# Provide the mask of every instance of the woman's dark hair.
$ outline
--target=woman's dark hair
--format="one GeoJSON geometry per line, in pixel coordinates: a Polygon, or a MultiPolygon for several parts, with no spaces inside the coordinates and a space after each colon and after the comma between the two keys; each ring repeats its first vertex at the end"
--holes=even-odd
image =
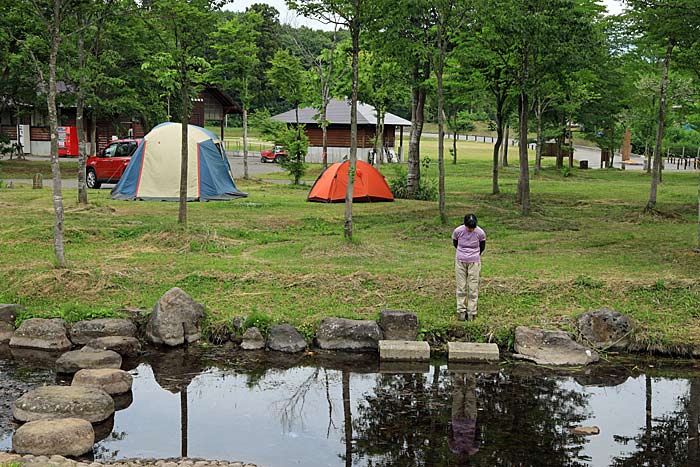
{"type": "Polygon", "coordinates": [[[471,214],[467,214],[464,218],[464,225],[469,228],[473,228],[472,229],[477,227],[477,217],[473,214],[469,213],[471,214]]]}

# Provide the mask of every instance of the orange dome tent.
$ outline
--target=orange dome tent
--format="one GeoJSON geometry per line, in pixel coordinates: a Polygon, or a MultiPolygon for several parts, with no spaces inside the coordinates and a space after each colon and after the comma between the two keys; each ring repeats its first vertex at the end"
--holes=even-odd
{"type": "MultiPolygon", "coordinates": [[[[353,190],[353,202],[364,202],[393,201],[394,197],[382,174],[371,165],[358,159],[356,167],[356,175],[353,190]]],[[[344,202],[346,193],[349,165],[349,161],[333,163],[318,178],[309,193],[307,201],[324,202],[330,203],[335,202],[344,202]]]]}

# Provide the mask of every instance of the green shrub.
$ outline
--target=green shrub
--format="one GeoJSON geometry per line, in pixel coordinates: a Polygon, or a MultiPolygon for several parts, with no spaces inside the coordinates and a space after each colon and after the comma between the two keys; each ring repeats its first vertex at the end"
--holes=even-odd
{"type": "MultiPolygon", "coordinates": [[[[404,199],[412,199],[424,201],[436,201],[438,192],[435,179],[429,179],[425,176],[421,178],[418,189],[414,194],[408,193],[408,186],[407,171],[403,165],[399,165],[394,167],[395,176],[389,180],[389,186],[395,198],[404,199]]],[[[427,157],[427,164],[431,163],[427,157]]]]}
{"type": "Polygon", "coordinates": [[[264,334],[266,335],[273,323],[272,318],[255,310],[245,319],[244,328],[247,329],[253,327],[257,328],[264,334]]]}

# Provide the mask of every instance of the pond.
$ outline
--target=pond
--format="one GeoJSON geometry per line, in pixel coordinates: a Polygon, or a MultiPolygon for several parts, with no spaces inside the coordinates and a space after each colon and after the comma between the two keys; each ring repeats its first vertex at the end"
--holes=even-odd
{"type": "MultiPolygon", "coordinates": [[[[150,353],[125,365],[134,377],[133,393],[117,403],[123,407],[102,431],[94,450],[95,459],[195,457],[252,462],[265,467],[312,466],[638,466],[700,465],[698,426],[700,415],[700,366],[693,361],[649,360],[617,360],[578,370],[553,370],[522,363],[493,366],[450,366],[438,360],[424,365],[378,365],[376,355],[311,354],[290,356],[266,352],[247,352],[225,347],[209,349],[194,348],[150,353]],[[601,434],[584,437],[570,432],[575,426],[598,426],[601,434]]],[[[7,353],[0,353],[0,381],[3,397],[37,385],[57,382],[48,359],[28,367],[27,360],[15,360],[7,353]]],[[[9,450],[14,427],[5,405],[0,408],[0,450],[9,450]]]]}

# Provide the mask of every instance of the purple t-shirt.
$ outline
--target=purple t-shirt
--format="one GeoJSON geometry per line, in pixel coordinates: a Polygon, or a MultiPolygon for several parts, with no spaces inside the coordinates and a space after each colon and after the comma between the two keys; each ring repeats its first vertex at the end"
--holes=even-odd
{"type": "Polygon", "coordinates": [[[467,263],[476,263],[480,261],[480,253],[479,242],[486,240],[485,232],[478,226],[470,233],[465,225],[461,225],[453,231],[452,238],[453,240],[457,240],[456,257],[456,261],[467,263]]]}

